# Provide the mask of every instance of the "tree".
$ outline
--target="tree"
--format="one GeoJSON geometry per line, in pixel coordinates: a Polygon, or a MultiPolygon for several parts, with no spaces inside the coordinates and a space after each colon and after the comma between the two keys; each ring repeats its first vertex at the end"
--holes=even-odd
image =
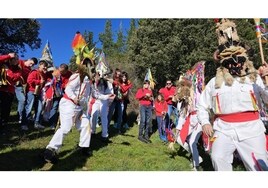
{"type": "Polygon", "coordinates": [[[0,53],[2,54],[11,52],[22,53],[26,52],[26,45],[28,45],[31,50],[40,48],[41,43],[41,39],[39,37],[40,24],[37,20],[33,19],[0,19],[0,53]]]}
{"type": "Polygon", "coordinates": [[[146,70],[150,67],[154,78],[158,84],[157,87],[161,87],[167,79],[178,80],[179,73],[185,71],[198,61],[203,60],[212,60],[213,51],[217,48],[217,43],[214,28],[215,24],[213,20],[203,19],[141,19],[135,36],[132,37],[132,40],[129,45],[129,61],[134,63],[136,74],[140,79],[144,78],[146,70]]]}
{"type": "Polygon", "coordinates": [[[116,49],[115,53],[119,55],[123,55],[125,51],[125,38],[123,34],[122,22],[121,22],[119,27],[119,31],[117,33],[117,40],[115,44],[116,49]]]}
{"type": "Polygon", "coordinates": [[[102,44],[103,50],[107,56],[112,56],[114,52],[114,44],[113,40],[112,25],[111,20],[107,20],[105,24],[105,30],[104,32],[99,34],[99,38],[102,44]]]}

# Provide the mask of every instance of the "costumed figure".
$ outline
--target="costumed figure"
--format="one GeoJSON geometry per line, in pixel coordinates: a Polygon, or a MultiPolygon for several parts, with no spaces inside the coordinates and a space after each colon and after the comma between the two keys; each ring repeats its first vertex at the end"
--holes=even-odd
{"type": "Polygon", "coordinates": [[[96,67],[96,71],[92,84],[92,97],[94,101],[92,108],[90,121],[92,128],[92,134],[96,134],[96,127],[98,119],[99,114],[100,115],[101,121],[102,132],[101,136],[101,140],[106,143],[109,142],[108,125],[108,117],[109,105],[111,104],[115,97],[112,84],[109,80],[108,82],[107,76],[110,72],[110,71],[106,62],[104,53],[102,52],[99,57],[98,59],[98,63],[96,67]]]}
{"type": "Polygon", "coordinates": [[[74,125],[76,126],[80,133],[80,140],[78,145],[78,149],[83,154],[88,156],[92,154],[92,153],[89,147],[91,138],[91,128],[89,123],[88,112],[88,102],[91,92],[91,85],[90,80],[91,68],[93,64],[90,58],[84,56],[84,49],[88,47],[85,41],[80,33],[76,33],[75,37],[72,43],[72,46],[76,56],[79,61],[76,61],[78,67],[78,71],[71,76],[67,85],[63,96],[60,101],[59,107],[60,119],[60,127],[55,133],[51,140],[47,146],[44,153],[44,157],[45,161],[54,163],[57,159],[56,153],[57,154],[62,145],[64,137],[69,133],[74,125]]]}
{"type": "Polygon", "coordinates": [[[220,64],[215,77],[209,81],[201,95],[197,107],[197,113],[198,119],[204,132],[207,136],[215,138],[211,150],[211,158],[213,166],[216,171],[232,171],[233,153],[237,151],[241,158],[246,169],[254,171],[261,170],[267,170],[267,154],[265,146],[265,128],[260,116],[258,104],[259,99],[266,103],[268,102],[268,88],[264,86],[263,82],[248,57],[248,53],[250,50],[240,43],[237,33],[235,23],[223,18],[217,25],[217,31],[219,43],[219,47],[214,54],[215,58],[220,64]],[[209,112],[211,109],[215,116],[212,125],[210,122],[209,112]]]}
{"type": "Polygon", "coordinates": [[[201,61],[194,65],[192,69],[188,71],[185,75],[181,76],[177,84],[178,89],[174,99],[178,102],[177,104],[177,108],[179,112],[179,118],[178,122],[176,126],[176,141],[187,151],[191,153],[192,157],[192,164],[195,171],[199,169],[199,164],[203,161],[199,153],[197,146],[200,137],[202,132],[202,127],[197,118],[197,114],[196,105],[199,100],[200,95],[204,87],[204,70],[205,62],[201,61]]]}

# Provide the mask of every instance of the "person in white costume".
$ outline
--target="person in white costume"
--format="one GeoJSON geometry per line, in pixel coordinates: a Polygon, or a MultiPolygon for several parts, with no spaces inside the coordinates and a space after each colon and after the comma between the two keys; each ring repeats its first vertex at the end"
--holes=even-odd
{"type": "Polygon", "coordinates": [[[115,96],[113,92],[113,87],[111,83],[108,79],[104,78],[103,79],[104,75],[97,71],[94,78],[92,85],[92,96],[95,100],[94,105],[93,103],[90,121],[92,128],[92,134],[96,134],[96,129],[97,119],[100,114],[101,122],[101,126],[102,130],[101,139],[102,141],[107,142],[109,141],[108,136],[109,136],[108,131],[108,116],[109,106],[113,100],[114,100],[115,96]]]}
{"type": "Polygon", "coordinates": [[[60,127],[55,133],[51,140],[47,146],[45,151],[44,156],[45,161],[50,162],[54,162],[57,154],[62,145],[64,137],[69,133],[74,125],[80,132],[80,138],[78,146],[82,153],[86,155],[91,155],[91,152],[89,148],[90,144],[91,134],[91,128],[89,123],[88,112],[87,113],[88,102],[91,92],[91,88],[90,77],[88,71],[89,64],[93,64],[89,58],[85,58],[78,67],[78,72],[73,74],[70,78],[65,90],[65,94],[60,101],[59,107],[60,119],[60,127]]]}
{"type": "MultiPolygon", "coordinates": [[[[197,116],[204,132],[208,136],[215,138],[211,150],[211,158],[213,167],[217,171],[232,171],[233,154],[236,149],[246,169],[250,171],[268,170],[268,164],[266,148],[265,127],[260,117],[258,100],[261,98],[264,103],[268,103],[268,87],[264,85],[254,67],[252,62],[248,60],[247,53],[248,49],[245,49],[240,43],[237,36],[232,38],[233,34],[228,32],[236,32],[234,23],[227,20],[223,20],[222,24],[218,29],[222,31],[218,33],[220,37],[230,37],[225,44],[221,43],[219,48],[214,55],[219,61],[221,65],[217,70],[216,76],[209,81],[201,95],[197,107],[197,116]],[[209,110],[212,110],[215,116],[214,120],[211,124],[209,117],[209,110]],[[229,27],[232,29],[227,29],[229,27]]],[[[267,73],[268,66],[265,66],[263,72],[267,73]]]]}
{"type": "Polygon", "coordinates": [[[201,61],[194,65],[192,69],[182,76],[180,78],[177,85],[178,90],[174,100],[178,101],[177,105],[177,109],[179,113],[179,118],[178,122],[176,126],[176,140],[178,144],[179,144],[187,151],[192,154],[192,162],[193,170],[195,171],[199,170],[199,165],[203,160],[201,156],[199,156],[199,152],[197,147],[198,141],[202,133],[202,127],[197,118],[196,109],[196,103],[198,102],[200,94],[204,86],[204,70],[205,62],[201,61]]]}

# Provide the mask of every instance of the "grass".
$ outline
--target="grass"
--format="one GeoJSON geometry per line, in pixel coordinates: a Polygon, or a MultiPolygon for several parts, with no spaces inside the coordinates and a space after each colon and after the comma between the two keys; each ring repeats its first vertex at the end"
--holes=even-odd
{"type": "MultiPolygon", "coordinates": [[[[0,170],[3,171],[86,171],[191,171],[190,155],[181,149],[177,143],[175,146],[175,151],[170,150],[167,144],[160,141],[158,133],[154,127],[151,138],[152,144],[146,144],[141,142],[137,139],[138,131],[138,125],[135,123],[136,113],[129,113],[129,121],[130,129],[120,134],[111,126],[109,129],[111,143],[106,144],[100,141],[100,128],[97,129],[97,136],[91,139],[91,147],[93,151],[93,156],[89,157],[85,157],[75,150],[77,146],[79,137],[78,131],[74,128],[65,138],[63,145],[59,153],[59,161],[55,164],[45,163],[40,156],[55,132],[47,128],[41,131],[34,130],[32,124],[26,133],[21,131],[19,126],[15,120],[15,113],[11,113],[11,122],[1,135],[0,140],[0,170]]],[[[204,171],[212,171],[213,169],[208,154],[204,153],[200,153],[204,160],[201,165],[204,171]]],[[[234,170],[244,170],[239,163],[234,170]]]]}

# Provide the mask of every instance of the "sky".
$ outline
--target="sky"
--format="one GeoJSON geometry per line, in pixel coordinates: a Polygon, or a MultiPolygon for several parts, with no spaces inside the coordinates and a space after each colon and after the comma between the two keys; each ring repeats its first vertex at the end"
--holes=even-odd
{"type": "MultiPolygon", "coordinates": [[[[42,56],[42,51],[46,44],[47,40],[49,41],[52,54],[53,61],[55,66],[59,66],[62,62],[63,63],[69,64],[69,61],[73,53],[71,46],[71,44],[76,32],[79,31],[83,34],[85,30],[93,32],[93,42],[99,41],[97,44],[97,47],[101,47],[101,43],[99,40],[99,34],[104,32],[106,19],[102,18],[83,18],[85,19],[77,18],[69,19],[59,18],[55,19],[55,18],[46,19],[42,18],[37,20],[41,23],[39,38],[41,39],[41,46],[39,49],[31,50],[30,48],[26,48],[27,52],[21,55],[21,59],[27,59],[32,57],[41,58],[42,56]]],[[[114,34],[114,39],[115,39],[117,31],[119,31],[120,24],[122,21],[122,28],[125,35],[130,25],[130,19],[122,18],[110,19],[112,23],[112,31],[114,34]]]]}

